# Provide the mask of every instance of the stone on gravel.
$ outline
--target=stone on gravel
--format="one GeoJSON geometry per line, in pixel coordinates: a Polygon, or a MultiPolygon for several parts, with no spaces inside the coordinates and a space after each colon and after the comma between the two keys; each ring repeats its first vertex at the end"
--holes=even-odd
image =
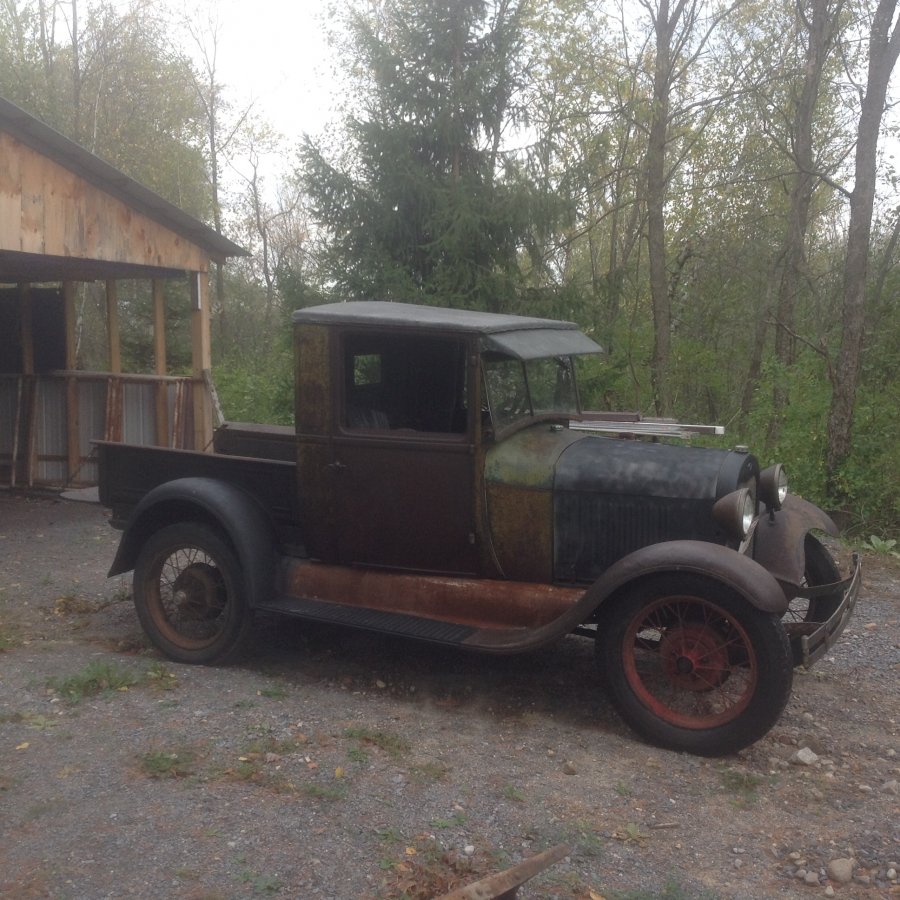
{"type": "Polygon", "coordinates": [[[881,792],[896,795],[900,794],[900,785],[895,778],[884,783],[881,788],[881,792]]]}
{"type": "Polygon", "coordinates": [[[791,762],[798,765],[808,766],[812,766],[819,760],[819,756],[807,746],[804,746],[791,757],[791,762]]]}
{"type": "Polygon", "coordinates": [[[852,879],[853,871],[855,864],[855,860],[848,858],[837,858],[829,862],[827,866],[827,873],[829,878],[841,884],[849,883],[852,879]]]}

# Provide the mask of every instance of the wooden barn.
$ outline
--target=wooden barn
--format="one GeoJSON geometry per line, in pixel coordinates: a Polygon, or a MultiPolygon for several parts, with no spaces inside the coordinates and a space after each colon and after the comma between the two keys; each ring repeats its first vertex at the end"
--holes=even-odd
{"type": "Polygon", "coordinates": [[[12,487],[89,485],[97,480],[91,442],[97,438],[204,450],[211,445],[215,408],[210,372],[209,265],[247,252],[14,105],[0,98],[0,484],[12,487]],[[124,281],[143,280],[151,299],[153,372],[123,373],[119,321],[119,293],[124,281]],[[79,371],[76,359],[76,297],[85,282],[98,282],[105,295],[107,364],[102,371],[79,371]],[[182,375],[168,375],[164,288],[171,279],[186,285],[184,318],[190,321],[191,371],[182,375]]]}

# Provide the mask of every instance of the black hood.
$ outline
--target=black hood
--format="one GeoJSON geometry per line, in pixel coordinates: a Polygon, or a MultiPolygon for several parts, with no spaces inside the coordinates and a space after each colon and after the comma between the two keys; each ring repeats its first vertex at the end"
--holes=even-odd
{"type": "Polygon", "coordinates": [[[596,579],[609,565],[636,549],[663,541],[689,539],[726,543],[726,536],[711,517],[714,501],[742,486],[755,486],[759,470],[756,458],[745,452],[680,446],[588,436],[564,449],[555,466],[554,490],[555,579],[562,581],[590,582],[596,579]]]}

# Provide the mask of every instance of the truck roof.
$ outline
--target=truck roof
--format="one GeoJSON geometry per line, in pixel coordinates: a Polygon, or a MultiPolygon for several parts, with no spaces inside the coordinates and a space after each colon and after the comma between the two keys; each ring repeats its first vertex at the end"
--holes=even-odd
{"type": "Polygon", "coordinates": [[[294,324],[350,325],[430,331],[437,330],[481,335],[483,349],[491,349],[525,359],[557,355],[575,355],[601,352],[601,347],[581,332],[575,323],[558,320],[381,301],[351,301],[315,306],[297,310],[293,314],[294,324]]]}

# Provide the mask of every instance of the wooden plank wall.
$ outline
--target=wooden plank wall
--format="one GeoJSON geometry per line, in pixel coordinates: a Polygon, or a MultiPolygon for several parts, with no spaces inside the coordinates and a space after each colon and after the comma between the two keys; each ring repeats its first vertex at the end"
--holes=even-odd
{"type": "Polygon", "coordinates": [[[62,257],[73,257],[164,268],[208,272],[208,257],[195,245],[20,142],[0,131],[0,157],[4,163],[0,168],[0,249],[62,257]]]}

